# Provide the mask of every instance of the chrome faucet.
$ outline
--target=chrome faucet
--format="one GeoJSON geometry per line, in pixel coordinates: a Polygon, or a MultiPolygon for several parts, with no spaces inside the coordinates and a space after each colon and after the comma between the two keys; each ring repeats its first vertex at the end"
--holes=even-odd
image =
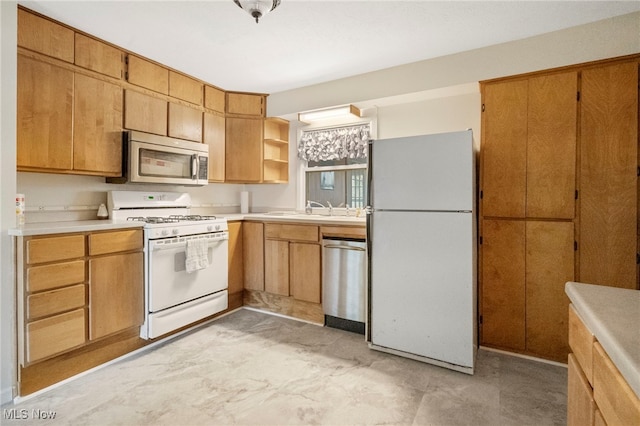
{"type": "Polygon", "coordinates": [[[348,204],[345,205],[346,212],[346,216],[349,217],[350,215],[350,208],[348,204]]]}
{"type": "Polygon", "coordinates": [[[329,216],[332,216],[333,214],[333,207],[329,201],[327,201],[329,212],[329,216]]]}

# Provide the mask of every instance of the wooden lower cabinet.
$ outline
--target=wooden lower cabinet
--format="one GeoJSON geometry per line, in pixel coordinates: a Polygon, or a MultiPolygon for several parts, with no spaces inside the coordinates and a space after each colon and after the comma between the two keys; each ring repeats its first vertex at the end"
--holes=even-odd
{"type": "Polygon", "coordinates": [[[228,259],[228,293],[230,294],[241,293],[244,288],[244,273],[243,268],[244,264],[243,259],[243,222],[229,222],[228,225],[229,239],[228,248],[229,252],[228,259]]]}
{"type": "Polygon", "coordinates": [[[128,253],[104,256],[89,260],[90,317],[89,340],[95,340],[132,327],[140,326],[144,320],[143,265],[143,252],[128,253]]]}
{"type": "Polygon", "coordinates": [[[139,337],[139,327],[144,320],[143,241],[142,228],[107,231],[21,237],[16,238],[17,280],[18,301],[17,305],[19,382],[19,395],[31,393],[136,349],[146,344],[139,337]]]}
{"type": "Polygon", "coordinates": [[[287,241],[265,239],[264,244],[265,266],[265,291],[271,293],[283,296],[290,296],[289,281],[289,242],[287,241]]]}
{"type": "Polygon", "coordinates": [[[264,224],[260,222],[244,222],[242,235],[243,245],[243,264],[244,288],[248,290],[265,291],[265,285],[264,224]]]}
{"type": "Polygon", "coordinates": [[[321,248],[320,244],[291,242],[289,246],[290,276],[290,294],[296,299],[314,303],[321,303],[321,248]]]}
{"type": "Polygon", "coordinates": [[[564,362],[568,353],[567,332],[568,323],[567,308],[569,301],[564,292],[564,284],[574,279],[574,224],[568,221],[553,221],[485,219],[482,224],[482,319],[481,328],[482,344],[564,362]]]}
{"type": "Polygon", "coordinates": [[[567,426],[599,425],[640,425],[640,400],[623,377],[602,346],[582,321],[574,309],[570,304],[569,313],[570,320],[569,337],[573,353],[569,354],[568,365],[567,426]],[[593,357],[584,357],[587,353],[593,357]]]}

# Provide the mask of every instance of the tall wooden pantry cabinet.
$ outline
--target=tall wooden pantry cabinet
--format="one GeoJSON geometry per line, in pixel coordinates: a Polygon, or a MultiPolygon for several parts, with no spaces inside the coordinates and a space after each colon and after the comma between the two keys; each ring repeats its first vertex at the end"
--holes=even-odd
{"type": "Polygon", "coordinates": [[[567,333],[568,299],[564,292],[564,282],[572,280],[629,288],[638,288],[638,267],[636,263],[638,244],[638,65],[640,55],[482,82],[482,137],[480,169],[480,332],[482,345],[564,362],[569,351],[567,333]]]}

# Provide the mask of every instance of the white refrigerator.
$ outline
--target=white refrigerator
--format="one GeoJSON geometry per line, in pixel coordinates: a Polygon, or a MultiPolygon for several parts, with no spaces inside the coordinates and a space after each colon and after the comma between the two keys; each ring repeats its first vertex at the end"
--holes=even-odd
{"type": "Polygon", "coordinates": [[[415,359],[473,375],[477,345],[477,305],[475,179],[475,156],[472,131],[457,132],[370,141],[369,150],[369,205],[367,218],[369,271],[367,339],[371,348],[415,359]]]}

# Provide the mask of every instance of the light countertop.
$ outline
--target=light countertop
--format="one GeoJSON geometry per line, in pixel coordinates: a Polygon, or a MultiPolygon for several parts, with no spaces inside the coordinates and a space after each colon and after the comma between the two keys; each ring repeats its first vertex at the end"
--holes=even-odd
{"type": "Polygon", "coordinates": [[[83,220],[81,221],[49,222],[37,223],[30,223],[26,224],[21,228],[17,228],[9,229],[9,235],[14,236],[29,236],[50,234],[97,231],[127,228],[142,228],[145,223],[132,221],[124,222],[121,221],[117,222],[110,220],[83,220]]]}
{"type": "MultiPolygon", "coordinates": [[[[28,236],[65,233],[84,232],[129,228],[140,228],[144,226],[144,222],[128,221],[96,220],[83,220],[81,221],[47,222],[39,223],[29,223],[20,228],[9,229],[9,235],[14,236],[28,236]]],[[[258,221],[265,221],[299,223],[326,225],[338,225],[365,226],[365,217],[358,218],[351,216],[328,216],[315,214],[311,215],[284,212],[282,213],[224,214],[219,214],[220,217],[224,217],[229,221],[251,220],[258,221]]]]}
{"type": "Polygon", "coordinates": [[[571,282],[565,284],[565,291],[577,312],[587,327],[594,335],[637,396],[640,398],[640,290],[634,290],[571,282]]]}

